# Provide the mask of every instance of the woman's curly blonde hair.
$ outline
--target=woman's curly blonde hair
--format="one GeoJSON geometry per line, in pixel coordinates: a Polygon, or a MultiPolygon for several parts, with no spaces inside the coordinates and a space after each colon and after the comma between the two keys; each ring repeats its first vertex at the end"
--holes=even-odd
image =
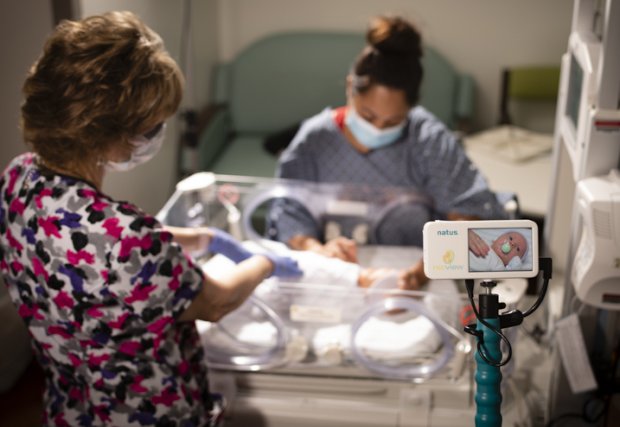
{"type": "Polygon", "coordinates": [[[176,111],[181,101],[184,81],[180,69],[167,52],[160,37],[130,12],[110,12],[102,15],[89,17],[79,21],[62,21],[46,42],[41,56],[31,68],[23,87],[24,100],[21,109],[21,124],[24,140],[45,162],[61,166],[86,159],[100,159],[113,144],[129,144],[129,139],[150,129],[176,111]]]}

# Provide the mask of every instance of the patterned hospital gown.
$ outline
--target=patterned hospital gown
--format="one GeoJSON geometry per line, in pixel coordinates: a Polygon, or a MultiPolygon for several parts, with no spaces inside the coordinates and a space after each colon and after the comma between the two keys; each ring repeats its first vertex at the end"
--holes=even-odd
{"type": "Polygon", "coordinates": [[[203,274],[171,239],[171,234],[162,230],[157,221],[128,203],[114,201],[84,181],[39,170],[33,154],[27,153],[16,158],[8,167],[0,180],[0,266],[13,301],[29,329],[37,355],[46,375],[44,424],[58,426],[209,426],[210,412],[217,410],[209,393],[202,348],[193,322],[176,322],[176,318],[187,308],[203,284],[203,274]]]}
{"type": "MultiPolygon", "coordinates": [[[[386,187],[400,187],[424,194],[433,201],[429,206],[398,206],[381,222],[380,229],[375,230],[375,244],[406,245],[421,246],[423,224],[428,220],[444,218],[446,214],[452,212],[479,217],[483,219],[504,219],[506,214],[496,194],[489,190],[486,180],[468,158],[452,132],[423,107],[417,106],[409,112],[407,125],[401,137],[391,145],[363,154],[356,150],[346,139],[342,131],[345,109],[327,109],[305,121],[294,139],[280,157],[276,176],[282,178],[307,181],[318,183],[339,183],[386,187]]],[[[272,239],[287,242],[297,233],[322,239],[322,226],[303,207],[293,202],[280,200],[272,205],[268,219],[268,234],[272,239]]]]}

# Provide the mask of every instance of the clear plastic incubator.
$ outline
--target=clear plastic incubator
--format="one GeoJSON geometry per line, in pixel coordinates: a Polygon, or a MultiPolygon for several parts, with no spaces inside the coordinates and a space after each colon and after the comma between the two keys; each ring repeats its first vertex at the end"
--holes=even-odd
{"type": "MultiPolygon", "coordinates": [[[[162,223],[175,226],[212,226],[226,230],[254,251],[272,251],[295,258],[304,272],[303,278],[288,280],[273,278],[265,280],[242,306],[216,323],[197,321],[210,372],[211,388],[224,394],[229,404],[227,426],[313,426],[396,426],[449,426],[472,425],[474,413],[472,343],[462,326],[475,320],[459,283],[447,280],[430,281],[421,291],[400,291],[396,286],[397,270],[410,267],[422,256],[421,250],[413,247],[378,245],[379,236],[394,212],[412,212],[428,203],[422,196],[399,189],[302,183],[288,180],[266,179],[198,173],[179,182],[175,192],[157,216],[162,223]],[[269,232],[265,219],[272,202],[288,199],[303,207],[326,233],[333,232],[334,224],[349,224],[358,243],[358,265],[308,252],[290,250],[283,244],[264,238],[269,232]],[[372,269],[379,278],[366,287],[359,286],[359,279],[366,269],[372,269]]],[[[232,262],[220,255],[194,254],[210,276],[225,275],[232,262]]],[[[507,296],[522,293],[525,287],[508,281],[501,284],[507,296]]]]}

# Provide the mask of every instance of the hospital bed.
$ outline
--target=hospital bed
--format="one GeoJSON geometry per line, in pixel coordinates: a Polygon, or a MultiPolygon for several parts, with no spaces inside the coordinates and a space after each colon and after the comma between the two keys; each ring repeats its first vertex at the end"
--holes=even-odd
{"type": "MultiPolygon", "coordinates": [[[[336,266],[330,269],[329,262],[295,253],[279,243],[265,240],[260,231],[268,205],[274,198],[291,198],[304,205],[318,221],[337,212],[350,219],[357,215],[372,234],[389,215],[390,208],[406,203],[426,203],[419,196],[400,189],[373,189],[302,183],[291,181],[198,173],[180,182],[175,192],[157,216],[162,223],[177,226],[213,226],[227,230],[255,252],[272,251],[297,257],[302,269],[311,270],[313,265],[323,266],[322,274],[310,274],[301,279],[266,279],[242,306],[216,323],[197,322],[210,371],[211,388],[224,394],[230,409],[226,426],[400,426],[448,426],[471,425],[475,414],[472,345],[471,337],[463,332],[463,325],[473,322],[461,284],[453,281],[433,281],[419,291],[397,290],[395,274],[388,274],[368,288],[357,287],[355,279],[357,266],[336,266]]],[[[410,266],[421,257],[421,249],[408,247],[364,245],[359,247],[359,265],[366,267],[401,269],[410,266]]],[[[210,275],[225,274],[232,262],[219,255],[195,253],[196,258],[210,275]]],[[[527,285],[524,280],[501,281],[498,291],[508,305],[517,304],[527,285]]],[[[507,390],[505,406],[516,405],[507,390]]],[[[507,409],[505,419],[510,426],[510,413],[507,409]]],[[[503,373],[510,376],[510,367],[503,373]]]]}

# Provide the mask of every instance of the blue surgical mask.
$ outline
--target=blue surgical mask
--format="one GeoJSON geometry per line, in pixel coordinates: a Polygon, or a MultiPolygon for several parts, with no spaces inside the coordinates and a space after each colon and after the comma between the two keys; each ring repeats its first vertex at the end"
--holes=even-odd
{"type": "Polygon", "coordinates": [[[384,129],[380,129],[361,117],[353,107],[349,107],[346,116],[345,123],[353,135],[361,144],[370,149],[377,149],[391,144],[397,140],[401,135],[405,126],[406,121],[394,126],[384,129]]]}
{"type": "Polygon", "coordinates": [[[134,147],[134,148],[129,159],[121,162],[106,161],[105,167],[107,171],[115,171],[122,172],[130,170],[139,165],[147,162],[157,154],[163,143],[166,127],[166,123],[163,123],[159,128],[154,135],[141,135],[132,139],[130,142],[134,147]]]}

